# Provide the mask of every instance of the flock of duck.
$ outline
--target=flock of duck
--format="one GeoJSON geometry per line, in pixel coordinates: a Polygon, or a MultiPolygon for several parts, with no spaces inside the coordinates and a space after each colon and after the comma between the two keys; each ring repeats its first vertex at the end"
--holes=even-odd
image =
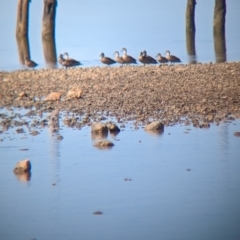
{"type": "MultiPolygon", "coordinates": [[[[177,57],[173,55],[171,55],[169,50],[166,51],[166,55],[165,57],[158,53],[156,59],[146,54],[148,53],[144,50],[144,51],[140,52],[138,59],[141,63],[145,65],[148,64],[156,64],[159,62],[160,64],[164,64],[169,62],[172,64],[181,62],[181,60],[177,57]]],[[[115,51],[114,56],[115,54],[115,60],[109,57],[106,57],[103,52],[100,55],[100,61],[104,64],[110,66],[110,65],[118,63],[122,65],[126,64],[137,64],[137,60],[131,56],[127,54],[127,50],[128,49],[124,48],[122,50],[123,54],[124,55],[120,56],[118,51],[115,51]]],[[[66,68],[79,66],[83,64],[81,62],[74,59],[70,58],[67,52],[63,53],[65,54],[60,54],[58,60],[58,61],[62,66],[66,68]]],[[[26,66],[31,67],[33,68],[37,66],[37,64],[31,60],[26,58],[25,63],[26,66]]]]}

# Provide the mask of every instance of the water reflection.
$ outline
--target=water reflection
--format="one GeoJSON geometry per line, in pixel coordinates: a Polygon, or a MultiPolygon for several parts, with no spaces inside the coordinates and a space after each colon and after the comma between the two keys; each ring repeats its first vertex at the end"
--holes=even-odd
{"type": "Polygon", "coordinates": [[[114,138],[121,132],[119,131],[111,131],[110,134],[111,137],[114,138]]]}
{"type": "Polygon", "coordinates": [[[159,136],[163,134],[164,133],[164,129],[161,129],[157,130],[146,130],[146,132],[153,136],[159,136]]]}
{"type": "Polygon", "coordinates": [[[223,161],[228,161],[229,144],[229,128],[228,124],[221,124],[218,129],[219,138],[220,152],[221,157],[223,161]]]}
{"type": "Polygon", "coordinates": [[[61,163],[60,159],[61,155],[60,153],[61,145],[61,141],[58,140],[58,138],[57,134],[55,134],[53,135],[51,130],[49,128],[49,155],[51,156],[50,159],[51,170],[52,184],[56,184],[60,182],[60,175],[61,163]]]}
{"type": "Polygon", "coordinates": [[[31,172],[25,172],[21,174],[18,174],[14,173],[18,180],[24,182],[29,182],[31,179],[31,172]]]}
{"type": "Polygon", "coordinates": [[[104,132],[93,132],[91,133],[91,137],[93,141],[104,139],[106,139],[108,136],[108,132],[106,131],[104,132]]]}
{"type": "Polygon", "coordinates": [[[188,57],[188,62],[191,64],[196,64],[197,62],[197,57],[195,47],[195,32],[192,32],[186,31],[186,42],[188,57]]]}

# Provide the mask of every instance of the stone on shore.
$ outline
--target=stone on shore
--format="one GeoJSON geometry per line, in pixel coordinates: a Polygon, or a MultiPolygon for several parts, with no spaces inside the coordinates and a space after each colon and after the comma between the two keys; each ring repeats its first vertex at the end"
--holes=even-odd
{"type": "Polygon", "coordinates": [[[107,133],[108,132],[108,128],[106,124],[102,123],[98,123],[99,122],[95,123],[92,123],[91,126],[91,132],[97,134],[103,133],[107,133]]]}
{"type": "Polygon", "coordinates": [[[154,131],[163,131],[164,127],[164,125],[159,121],[154,121],[152,122],[145,127],[145,130],[149,131],[147,130],[154,131]]]}
{"type": "Polygon", "coordinates": [[[14,173],[16,174],[20,174],[20,175],[25,173],[30,172],[31,168],[31,164],[29,160],[27,159],[19,161],[14,169],[14,173]]]}
{"type": "Polygon", "coordinates": [[[107,124],[106,124],[110,132],[119,132],[120,130],[120,129],[117,125],[116,123],[109,121],[111,122],[107,122],[107,124]]]}
{"type": "Polygon", "coordinates": [[[33,136],[35,136],[41,134],[37,131],[35,130],[29,133],[33,136]]]}
{"type": "Polygon", "coordinates": [[[58,92],[53,92],[49,94],[45,99],[45,101],[57,101],[61,99],[61,97],[62,93],[58,92]]]}
{"type": "Polygon", "coordinates": [[[67,96],[67,98],[76,98],[76,99],[80,98],[82,94],[82,90],[79,88],[75,88],[77,89],[72,89],[68,91],[67,96]]]}
{"type": "Polygon", "coordinates": [[[20,98],[27,97],[28,95],[24,92],[20,92],[18,96],[20,98]]]}
{"type": "Polygon", "coordinates": [[[234,136],[239,137],[240,137],[240,132],[236,132],[235,131],[234,136]]]}
{"type": "Polygon", "coordinates": [[[93,145],[100,148],[108,148],[114,146],[114,145],[111,141],[107,140],[100,140],[102,141],[99,141],[93,145]]]}

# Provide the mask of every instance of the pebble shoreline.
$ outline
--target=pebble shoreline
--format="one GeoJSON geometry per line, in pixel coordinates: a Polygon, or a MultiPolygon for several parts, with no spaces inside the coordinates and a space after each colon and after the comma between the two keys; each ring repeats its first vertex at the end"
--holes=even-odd
{"type": "MultiPolygon", "coordinates": [[[[29,109],[30,114],[41,116],[42,113],[51,113],[55,111],[72,113],[72,117],[64,118],[64,125],[80,128],[93,122],[101,121],[114,116],[117,122],[121,123],[133,121],[136,126],[145,125],[154,120],[159,120],[166,126],[181,123],[187,125],[191,124],[196,127],[209,127],[211,122],[216,124],[226,120],[232,120],[240,118],[240,62],[229,63],[203,64],[164,66],[135,66],[113,67],[100,67],[65,69],[54,69],[22,70],[10,72],[0,72],[0,108],[11,107],[29,109]],[[82,92],[80,99],[70,99],[66,97],[68,90],[80,88],[82,92]],[[62,92],[61,101],[43,101],[52,92],[62,92]]],[[[6,128],[6,121],[2,120],[1,125],[6,128]]],[[[5,115],[1,114],[1,120],[5,115]]]]}

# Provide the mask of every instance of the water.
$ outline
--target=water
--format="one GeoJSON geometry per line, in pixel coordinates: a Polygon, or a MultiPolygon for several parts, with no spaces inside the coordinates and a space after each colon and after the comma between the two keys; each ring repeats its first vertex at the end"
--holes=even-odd
{"type": "MultiPolygon", "coordinates": [[[[86,67],[91,66],[102,66],[99,60],[100,53],[103,52],[108,56],[112,57],[115,50],[119,51],[124,47],[128,48],[128,53],[136,58],[139,56],[140,51],[145,49],[150,55],[155,56],[159,52],[163,54],[168,49],[174,54],[181,58],[183,63],[189,62],[186,46],[185,21],[186,0],[180,0],[156,1],[152,1],[150,4],[144,1],[129,1],[125,0],[116,2],[109,1],[111,0],[83,2],[76,0],[69,1],[58,1],[56,20],[56,44],[57,54],[67,51],[72,57],[81,61],[86,67]]],[[[0,43],[0,70],[13,70],[23,68],[19,62],[17,45],[15,36],[17,3],[13,1],[2,0],[1,6],[0,23],[0,30],[1,34],[0,43]]],[[[195,42],[196,48],[196,60],[200,62],[216,62],[214,47],[213,31],[212,29],[214,6],[214,1],[202,0],[197,2],[195,20],[197,29],[195,42]]],[[[226,30],[226,57],[227,61],[240,61],[240,50],[239,46],[240,30],[237,25],[240,20],[239,10],[240,4],[238,0],[227,1],[226,30]]],[[[31,58],[39,64],[39,68],[46,67],[42,46],[41,37],[41,31],[43,8],[43,1],[32,1],[30,5],[29,39],[30,45],[31,58]]]]}
{"type": "Polygon", "coordinates": [[[231,122],[223,123],[218,126],[213,125],[208,129],[199,129],[188,126],[182,126],[166,127],[162,135],[153,135],[146,132],[142,129],[134,130],[131,123],[116,136],[109,135],[108,139],[114,142],[115,146],[108,150],[100,150],[93,146],[94,140],[91,136],[89,126],[77,131],[64,127],[59,133],[65,138],[61,141],[46,128],[42,129],[40,135],[34,137],[26,133],[17,135],[14,128],[0,135],[3,140],[0,144],[0,167],[1,171],[0,180],[0,239],[8,240],[45,239],[119,239],[192,239],[200,240],[204,239],[235,240],[240,238],[240,188],[240,168],[239,153],[240,139],[233,135],[240,127],[240,121],[231,122]],[[24,179],[19,180],[12,171],[17,161],[28,157],[32,164],[31,181],[24,179]],[[94,211],[102,211],[104,215],[93,215],[94,211]],[[127,178],[133,181],[123,181],[127,178]],[[29,149],[24,151],[19,149],[29,149]]]}
{"type": "MultiPolygon", "coordinates": [[[[190,126],[182,126],[166,127],[163,135],[152,135],[141,129],[135,131],[131,123],[115,137],[109,135],[108,139],[114,142],[115,146],[108,150],[100,150],[95,147],[88,126],[78,131],[63,127],[59,133],[65,138],[61,141],[46,128],[39,130],[41,134],[34,137],[27,133],[17,134],[14,128],[0,135],[0,170],[0,240],[51,239],[55,240],[76,239],[158,239],[173,240],[204,239],[233,240],[240,239],[240,188],[240,164],[239,160],[240,138],[235,137],[233,133],[240,130],[240,121],[223,123],[218,126],[213,125],[208,129],[197,129],[190,126]],[[26,178],[17,178],[12,171],[17,162],[28,157],[33,165],[29,182],[26,178]],[[96,211],[102,211],[103,215],[92,215],[96,211]],[[125,177],[133,181],[124,181],[125,177]]],[[[56,42],[57,54],[67,51],[71,57],[78,59],[86,66],[102,66],[98,59],[101,51],[112,58],[114,51],[127,47],[129,54],[137,58],[139,52],[145,49],[154,57],[158,52],[163,53],[168,49],[185,63],[189,62],[186,46],[185,25],[185,16],[186,0],[154,1],[150,4],[144,1],[92,1],[84,2],[72,0],[70,1],[58,1],[56,24],[56,42]]],[[[0,70],[10,71],[22,68],[19,59],[15,33],[17,1],[2,0],[0,11],[0,70]]],[[[202,0],[197,2],[196,11],[196,60],[202,62],[216,62],[212,30],[214,1],[202,0]]],[[[31,58],[39,64],[39,68],[46,68],[41,39],[41,28],[43,1],[31,1],[30,8],[29,37],[31,58]]],[[[238,0],[227,0],[226,33],[227,61],[239,61],[240,57],[239,41],[240,31],[237,25],[240,19],[239,10],[240,4],[238,0]]]]}

